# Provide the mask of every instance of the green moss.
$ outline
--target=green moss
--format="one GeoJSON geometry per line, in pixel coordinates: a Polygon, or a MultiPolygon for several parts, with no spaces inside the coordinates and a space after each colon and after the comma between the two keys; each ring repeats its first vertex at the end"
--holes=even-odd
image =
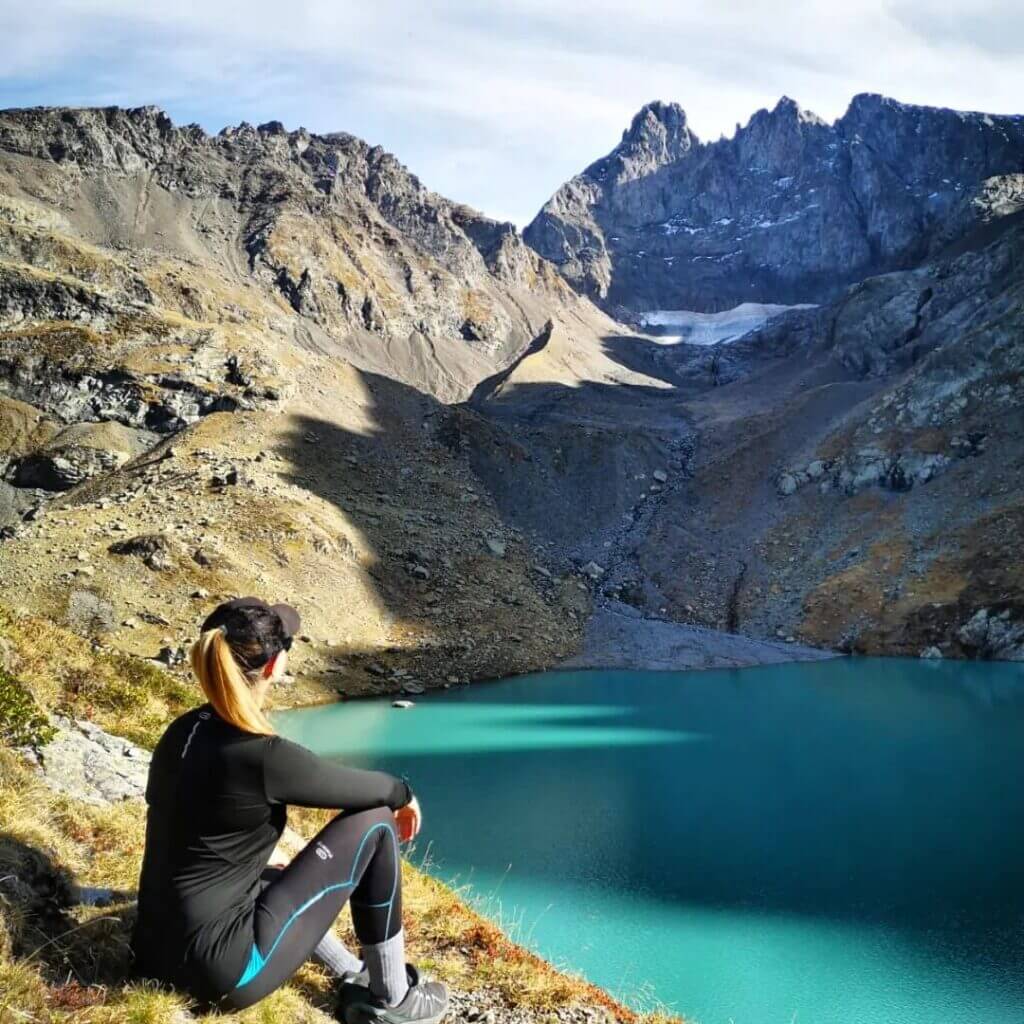
{"type": "Polygon", "coordinates": [[[0,741],[12,746],[30,746],[36,748],[45,744],[53,738],[55,731],[29,691],[16,678],[0,668],[0,741]]]}
{"type": "Polygon", "coordinates": [[[122,681],[136,693],[158,698],[166,703],[172,713],[177,713],[195,705],[197,697],[197,689],[184,683],[167,672],[137,657],[123,654],[111,654],[104,658],[122,681]]]}
{"type": "Polygon", "coordinates": [[[131,655],[109,654],[96,657],[90,665],[69,668],[63,672],[61,702],[68,714],[77,715],[84,709],[104,728],[143,746],[152,747],[160,736],[169,719],[195,705],[199,694],[197,687],[188,686],[165,671],[131,655]]]}

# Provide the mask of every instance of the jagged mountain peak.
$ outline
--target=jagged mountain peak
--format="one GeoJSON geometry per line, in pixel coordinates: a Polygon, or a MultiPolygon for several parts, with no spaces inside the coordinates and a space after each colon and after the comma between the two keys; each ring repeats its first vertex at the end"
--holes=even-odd
{"type": "Polygon", "coordinates": [[[1024,118],[910,105],[871,92],[854,96],[846,113],[831,125],[786,95],[772,107],[759,110],[731,137],[700,145],[689,129],[681,108],[671,104],[650,104],[639,112],[617,148],[561,188],[523,233],[528,243],[558,265],[572,285],[610,308],[720,310],[745,302],[780,303],[820,302],[836,295],[847,284],[873,274],[915,265],[993,219],[1024,209],[1024,118]]]}
{"type": "Polygon", "coordinates": [[[685,110],[677,103],[667,103],[657,100],[646,104],[639,110],[623,133],[620,143],[607,155],[586,169],[583,175],[598,178],[612,178],[623,181],[642,176],[659,167],[675,162],[701,144],[690,128],[685,110]]]}
{"type": "MultiPolygon", "coordinates": [[[[157,105],[134,107],[37,107],[0,110],[0,150],[63,164],[76,164],[83,174],[134,173],[143,168],[156,172],[159,182],[187,192],[210,191],[229,196],[238,191],[241,168],[277,173],[279,180],[286,169],[292,185],[310,180],[321,195],[330,196],[334,191],[349,193],[356,180],[370,194],[398,188],[427,206],[435,205],[447,211],[456,205],[429,189],[392,153],[347,132],[314,133],[303,127],[289,131],[278,119],[255,125],[243,120],[210,136],[199,124],[178,125],[157,105]]],[[[469,207],[460,206],[460,220],[469,220],[469,207]]],[[[482,213],[471,211],[477,219],[487,220],[482,213]]]]}
{"type": "MultiPolygon", "coordinates": [[[[762,108],[753,114],[746,125],[738,126],[732,144],[742,149],[752,144],[756,147],[776,150],[773,163],[780,163],[779,139],[790,141],[790,149],[797,152],[802,145],[803,136],[808,133],[818,136],[831,133],[833,129],[823,118],[800,105],[796,100],[783,95],[771,109],[762,108]]],[[[741,163],[745,158],[741,155],[741,163]]]]}
{"type": "Polygon", "coordinates": [[[653,134],[689,132],[687,114],[679,103],[654,100],[646,104],[635,114],[629,127],[623,131],[622,143],[638,141],[653,134]]]}
{"type": "Polygon", "coordinates": [[[828,122],[812,111],[801,106],[798,101],[784,94],[777,102],[774,108],[769,112],[769,116],[776,119],[794,120],[799,123],[826,127],[828,122]]]}

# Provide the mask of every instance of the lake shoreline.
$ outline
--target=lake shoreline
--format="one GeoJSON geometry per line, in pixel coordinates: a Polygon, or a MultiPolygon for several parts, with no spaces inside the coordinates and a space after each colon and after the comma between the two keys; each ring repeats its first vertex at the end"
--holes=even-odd
{"type": "Polygon", "coordinates": [[[815,648],[796,642],[761,640],[693,625],[647,618],[630,605],[612,601],[603,607],[597,608],[586,624],[581,651],[553,667],[560,669],[616,669],[662,671],[680,671],[725,668],[740,668],[789,662],[822,660],[843,657],[839,652],[815,648]]]}

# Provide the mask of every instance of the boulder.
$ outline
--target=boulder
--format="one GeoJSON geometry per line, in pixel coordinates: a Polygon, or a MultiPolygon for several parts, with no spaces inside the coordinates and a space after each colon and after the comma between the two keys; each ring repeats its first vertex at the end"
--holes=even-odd
{"type": "Polygon", "coordinates": [[[777,488],[780,495],[785,496],[791,495],[796,491],[798,486],[796,477],[789,473],[784,473],[778,478],[777,488]]]}
{"type": "Polygon", "coordinates": [[[37,753],[28,752],[28,756],[35,762],[48,786],[77,800],[99,806],[142,797],[145,791],[150,759],[148,752],[124,739],[112,736],[89,721],[75,721],[55,715],[51,722],[58,730],[56,736],[37,753]]]}
{"type": "Polygon", "coordinates": [[[157,571],[166,571],[175,567],[172,541],[163,534],[155,533],[136,536],[112,543],[108,549],[112,554],[138,557],[150,568],[157,571]]]}

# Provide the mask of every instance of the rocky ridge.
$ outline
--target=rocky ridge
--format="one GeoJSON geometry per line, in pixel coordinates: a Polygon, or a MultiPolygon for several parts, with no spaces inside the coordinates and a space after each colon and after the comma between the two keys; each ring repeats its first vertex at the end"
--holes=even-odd
{"type": "Polygon", "coordinates": [[[301,345],[341,355],[337,336],[344,335],[346,357],[443,398],[458,397],[487,372],[524,349],[551,317],[600,328],[604,321],[575,300],[549,265],[525,246],[512,225],[498,223],[429,191],[391,155],[347,134],[315,135],[303,130],[288,132],[278,123],[236,126],[211,137],[196,126],[177,127],[156,107],[129,110],[45,108],[0,113],[0,146],[7,175],[4,286],[0,294],[0,314],[12,325],[44,316],[102,330],[155,298],[184,316],[200,320],[214,316],[296,337],[301,345]],[[175,255],[189,267],[212,259],[222,277],[243,279],[243,288],[261,291],[265,307],[256,311],[246,293],[226,295],[223,280],[213,289],[188,280],[185,267],[160,266],[154,255],[175,255]],[[78,239],[130,255],[94,268],[78,239]],[[64,226],[76,240],[48,234],[64,226]]]}
{"type": "Polygon", "coordinates": [[[835,298],[847,284],[883,272],[910,267],[937,256],[980,225],[1024,210],[1024,117],[972,113],[904,104],[871,93],[855,96],[845,114],[831,125],[784,96],[772,110],[760,110],[731,137],[705,143],[696,138],[679,104],[651,103],[638,113],[617,147],[558,190],[523,233],[529,245],[557,265],[571,285],[609,309],[721,311],[745,302],[818,303],[835,298]]]}

